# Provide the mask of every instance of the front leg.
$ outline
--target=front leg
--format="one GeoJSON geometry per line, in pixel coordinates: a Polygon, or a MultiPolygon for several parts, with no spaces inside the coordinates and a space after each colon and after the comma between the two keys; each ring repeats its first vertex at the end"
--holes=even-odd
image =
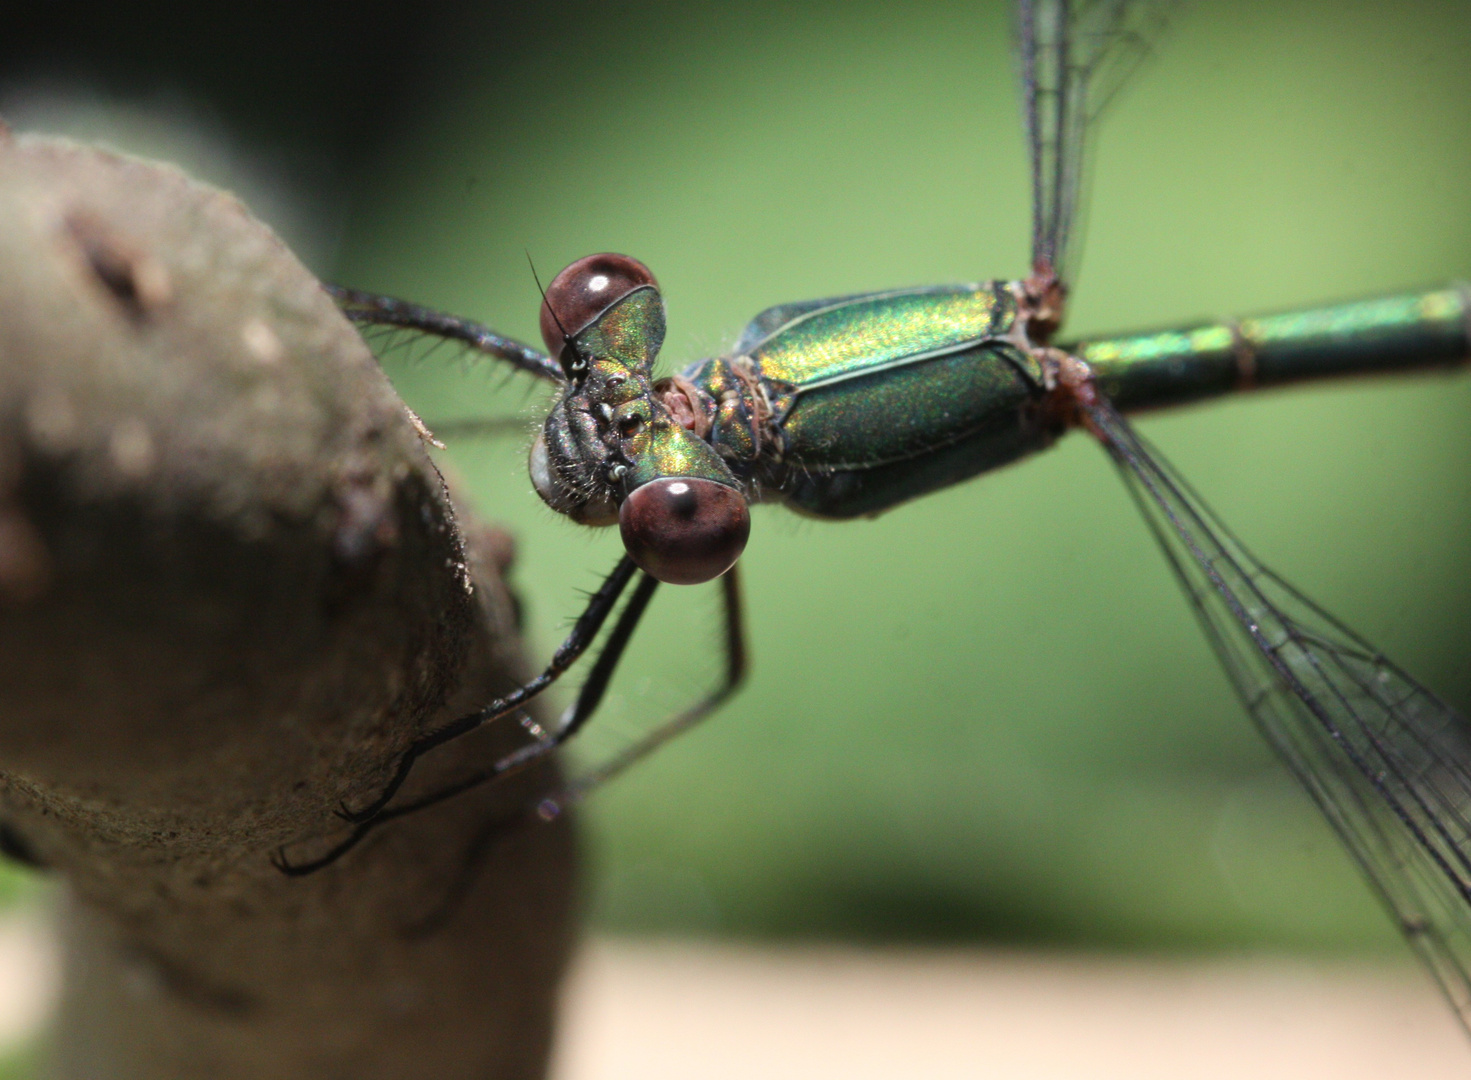
{"type": "MultiPolygon", "coordinates": [[[[408,777],[416,761],[431,750],[495,720],[503,718],[529,702],[557,680],[592,644],[637,569],[631,558],[625,555],[597,590],[544,671],[533,680],[475,712],[451,722],[415,740],[401,756],[386,787],[369,805],[355,811],[343,807],[338,814],[356,826],[352,833],[323,856],[306,863],[291,863],[282,849],[272,859],[279,870],[289,876],[303,876],[332,863],[353,847],[380,821],[401,815],[400,811],[386,814],[385,810],[408,777]]],[[[627,608],[604,651],[619,654],[632,631],[627,608]]],[[[649,597],[638,598],[645,587],[642,583],[629,608],[646,606],[649,597]]],[[[404,813],[431,804],[421,800],[400,809],[404,813]]],[[[470,784],[431,800],[437,802],[477,784],[470,784]]],[[[478,783],[508,771],[509,765],[483,777],[478,783]]]]}
{"type": "Polygon", "coordinates": [[[391,297],[324,283],[324,288],[334,299],[347,317],[356,324],[381,325],[413,330],[463,344],[480,353],[508,362],[517,369],[560,385],[566,379],[559,365],[543,352],[514,339],[506,337],[477,322],[391,297]]]}

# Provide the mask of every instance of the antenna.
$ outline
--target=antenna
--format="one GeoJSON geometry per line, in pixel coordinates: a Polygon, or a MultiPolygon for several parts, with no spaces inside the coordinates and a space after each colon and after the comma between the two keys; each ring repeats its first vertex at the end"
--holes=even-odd
{"type": "Polygon", "coordinates": [[[541,283],[530,252],[526,249],[526,255],[533,279],[542,297],[543,305],[552,318],[562,336],[563,348],[559,352],[558,359],[570,379],[585,372],[588,366],[586,358],[579,351],[571,335],[566,331],[555,310],[550,304],[545,289],[541,283]],[[575,356],[576,363],[568,363],[565,359],[565,353],[570,348],[575,356]]]}

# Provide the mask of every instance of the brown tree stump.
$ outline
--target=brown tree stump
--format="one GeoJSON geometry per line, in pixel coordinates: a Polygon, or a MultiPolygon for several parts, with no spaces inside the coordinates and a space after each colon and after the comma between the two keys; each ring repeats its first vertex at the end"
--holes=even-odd
{"type": "MultiPolygon", "coordinates": [[[[470,545],[412,420],[359,337],[291,252],[231,196],[192,182],[173,169],[57,141],[0,132],[0,810],[14,843],[27,847],[64,882],[65,992],[54,1038],[56,1075],[77,1080],[205,1078],[524,1078],[544,1073],[557,986],[571,943],[573,843],[564,825],[497,833],[465,898],[427,932],[485,828],[551,782],[546,772],[472,794],[382,828],[340,862],[305,879],[283,877],[269,860],[280,844],[305,858],[344,835],[335,808],[367,803],[413,736],[474,707],[525,676],[510,601],[500,577],[508,544],[487,531],[470,545]]],[[[426,758],[411,783],[421,791],[518,736],[504,730],[478,734],[426,758]]]]}

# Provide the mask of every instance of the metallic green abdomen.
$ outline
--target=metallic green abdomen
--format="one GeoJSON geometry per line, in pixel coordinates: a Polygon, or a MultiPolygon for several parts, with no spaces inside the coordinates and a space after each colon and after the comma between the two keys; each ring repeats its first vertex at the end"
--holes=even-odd
{"type": "Polygon", "coordinates": [[[1463,285],[1430,292],[1357,302],[1273,316],[1204,325],[1187,330],[1146,333],[1080,344],[1068,350],[1090,363],[1100,388],[1123,411],[1179,404],[1235,391],[1318,378],[1459,364],[1471,354],[1471,296],[1463,285]]]}

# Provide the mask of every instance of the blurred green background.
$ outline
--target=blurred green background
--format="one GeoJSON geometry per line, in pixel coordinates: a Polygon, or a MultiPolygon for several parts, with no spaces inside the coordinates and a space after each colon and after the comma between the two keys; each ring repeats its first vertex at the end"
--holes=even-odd
{"type": "MultiPolygon", "coordinates": [[[[623,931],[1041,943],[1113,948],[1392,949],[1395,935],[1329,833],[1246,721],[1104,454],[1076,435],[1042,457],[868,521],[830,526],[761,508],[744,561],[754,672],[742,696],[710,723],[597,797],[583,814],[591,865],[588,902],[599,925],[623,931]]],[[[325,276],[476,317],[534,341],[538,298],[526,254],[545,278],[586,252],[626,250],[655,269],[669,305],[665,369],[727,348],[748,318],[772,303],[893,286],[1018,275],[1027,269],[1028,192],[1006,3],[673,3],[620,4],[321,6],[301,24],[265,3],[250,23],[124,47],[103,40],[69,60],[63,33],[0,93],[15,126],[72,130],[182,157],[200,173],[243,190],[325,276]]],[[[1068,334],[1080,336],[1353,298],[1471,277],[1471,17],[1465,2],[1261,2],[1190,6],[1102,126],[1068,334]]],[[[1277,393],[1145,419],[1141,425],[1265,560],[1462,708],[1471,703],[1471,377],[1427,376],[1277,393]]],[[[529,435],[454,445],[442,460],[479,513],[513,530],[533,649],[548,654],[619,551],[617,536],[558,521],[531,492],[524,455],[542,392],[476,367],[392,352],[386,362],[408,401],[427,419],[524,414],[529,435]]],[[[664,589],[582,753],[602,756],[715,677],[716,595],[711,589],[664,589]]]]}

